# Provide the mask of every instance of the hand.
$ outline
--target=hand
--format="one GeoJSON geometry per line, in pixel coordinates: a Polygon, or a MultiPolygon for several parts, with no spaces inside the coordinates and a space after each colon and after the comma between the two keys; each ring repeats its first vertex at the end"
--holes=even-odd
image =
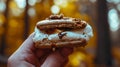
{"type": "Polygon", "coordinates": [[[39,49],[34,47],[34,44],[32,39],[34,34],[31,34],[19,48],[12,54],[8,60],[8,62],[7,66],[10,67],[65,67],[63,66],[67,63],[68,59],[68,56],[72,53],[73,49],[74,48],[60,48],[55,50],[57,51],[53,51],[50,49],[39,49]]]}

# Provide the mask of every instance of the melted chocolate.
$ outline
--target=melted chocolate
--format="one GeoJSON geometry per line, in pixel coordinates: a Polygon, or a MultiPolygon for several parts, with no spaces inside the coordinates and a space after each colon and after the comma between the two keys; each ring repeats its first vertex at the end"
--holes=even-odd
{"type": "Polygon", "coordinates": [[[50,29],[46,29],[42,30],[41,31],[48,34],[53,34],[55,31],[55,29],[51,28],[50,29]]]}
{"type": "Polygon", "coordinates": [[[59,38],[60,39],[61,39],[68,33],[63,33],[61,32],[58,34],[59,38]]]}
{"type": "Polygon", "coordinates": [[[60,29],[58,30],[69,31],[73,29],[73,28],[62,27],[57,29],[60,29]]]}
{"type": "Polygon", "coordinates": [[[43,42],[48,40],[48,38],[45,38],[41,41],[43,42]]]}

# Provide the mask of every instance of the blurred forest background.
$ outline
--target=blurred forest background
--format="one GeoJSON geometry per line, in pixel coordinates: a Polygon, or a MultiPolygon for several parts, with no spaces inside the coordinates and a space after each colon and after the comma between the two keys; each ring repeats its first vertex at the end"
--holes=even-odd
{"type": "Polygon", "coordinates": [[[7,62],[7,59],[22,43],[34,30],[34,28],[37,22],[44,19],[52,14],[58,14],[62,13],[66,16],[75,17],[75,18],[79,18],[86,21],[93,27],[94,37],[92,38],[91,39],[88,44],[85,48],[75,48],[75,50],[71,56],[70,54],[69,60],[70,60],[66,66],[67,67],[95,67],[101,65],[101,67],[106,66],[120,67],[120,22],[120,0],[0,0],[0,67],[8,67],[6,66],[7,62]]]}

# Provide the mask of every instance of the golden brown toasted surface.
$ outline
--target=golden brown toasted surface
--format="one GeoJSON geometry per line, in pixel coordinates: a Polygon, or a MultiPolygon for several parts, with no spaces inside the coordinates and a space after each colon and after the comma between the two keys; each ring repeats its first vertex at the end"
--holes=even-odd
{"type": "Polygon", "coordinates": [[[76,18],[65,17],[62,15],[51,15],[51,16],[46,19],[48,20],[45,20],[38,22],[36,26],[37,26],[37,28],[41,30],[44,30],[49,29],[47,30],[54,29],[79,29],[77,28],[82,29],[84,29],[86,27],[87,23],[86,22],[76,18]]]}
{"type": "Polygon", "coordinates": [[[63,47],[83,47],[87,45],[87,41],[84,39],[78,39],[80,40],[76,40],[72,41],[72,40],[67,41],[69,40],[65,41],[66,40],[62,41],[62,40],[57,41],[53,41],[45,40],[41,42],[40,41],[35,43],[35,47],[38,48],[50,48],[63,47]]]}

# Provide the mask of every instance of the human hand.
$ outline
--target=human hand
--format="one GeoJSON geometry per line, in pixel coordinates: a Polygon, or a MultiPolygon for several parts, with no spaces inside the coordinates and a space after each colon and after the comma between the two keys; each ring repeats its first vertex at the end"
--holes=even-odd
{"type": "Polygon", "coordinates": [[[32,39],[34,34],[31,34],[18,49],[12,54],[8,60],[8,62],[7,66],[10,67],[65,67],[63,66],[67,63],[68,59],[68,56],[72,53],[73,49],[74,48],[60,48],[55,51],[53,51],[50,49],[42,49],[38,48],[40,49],[34,47],[34,44],[32,39]]]}

